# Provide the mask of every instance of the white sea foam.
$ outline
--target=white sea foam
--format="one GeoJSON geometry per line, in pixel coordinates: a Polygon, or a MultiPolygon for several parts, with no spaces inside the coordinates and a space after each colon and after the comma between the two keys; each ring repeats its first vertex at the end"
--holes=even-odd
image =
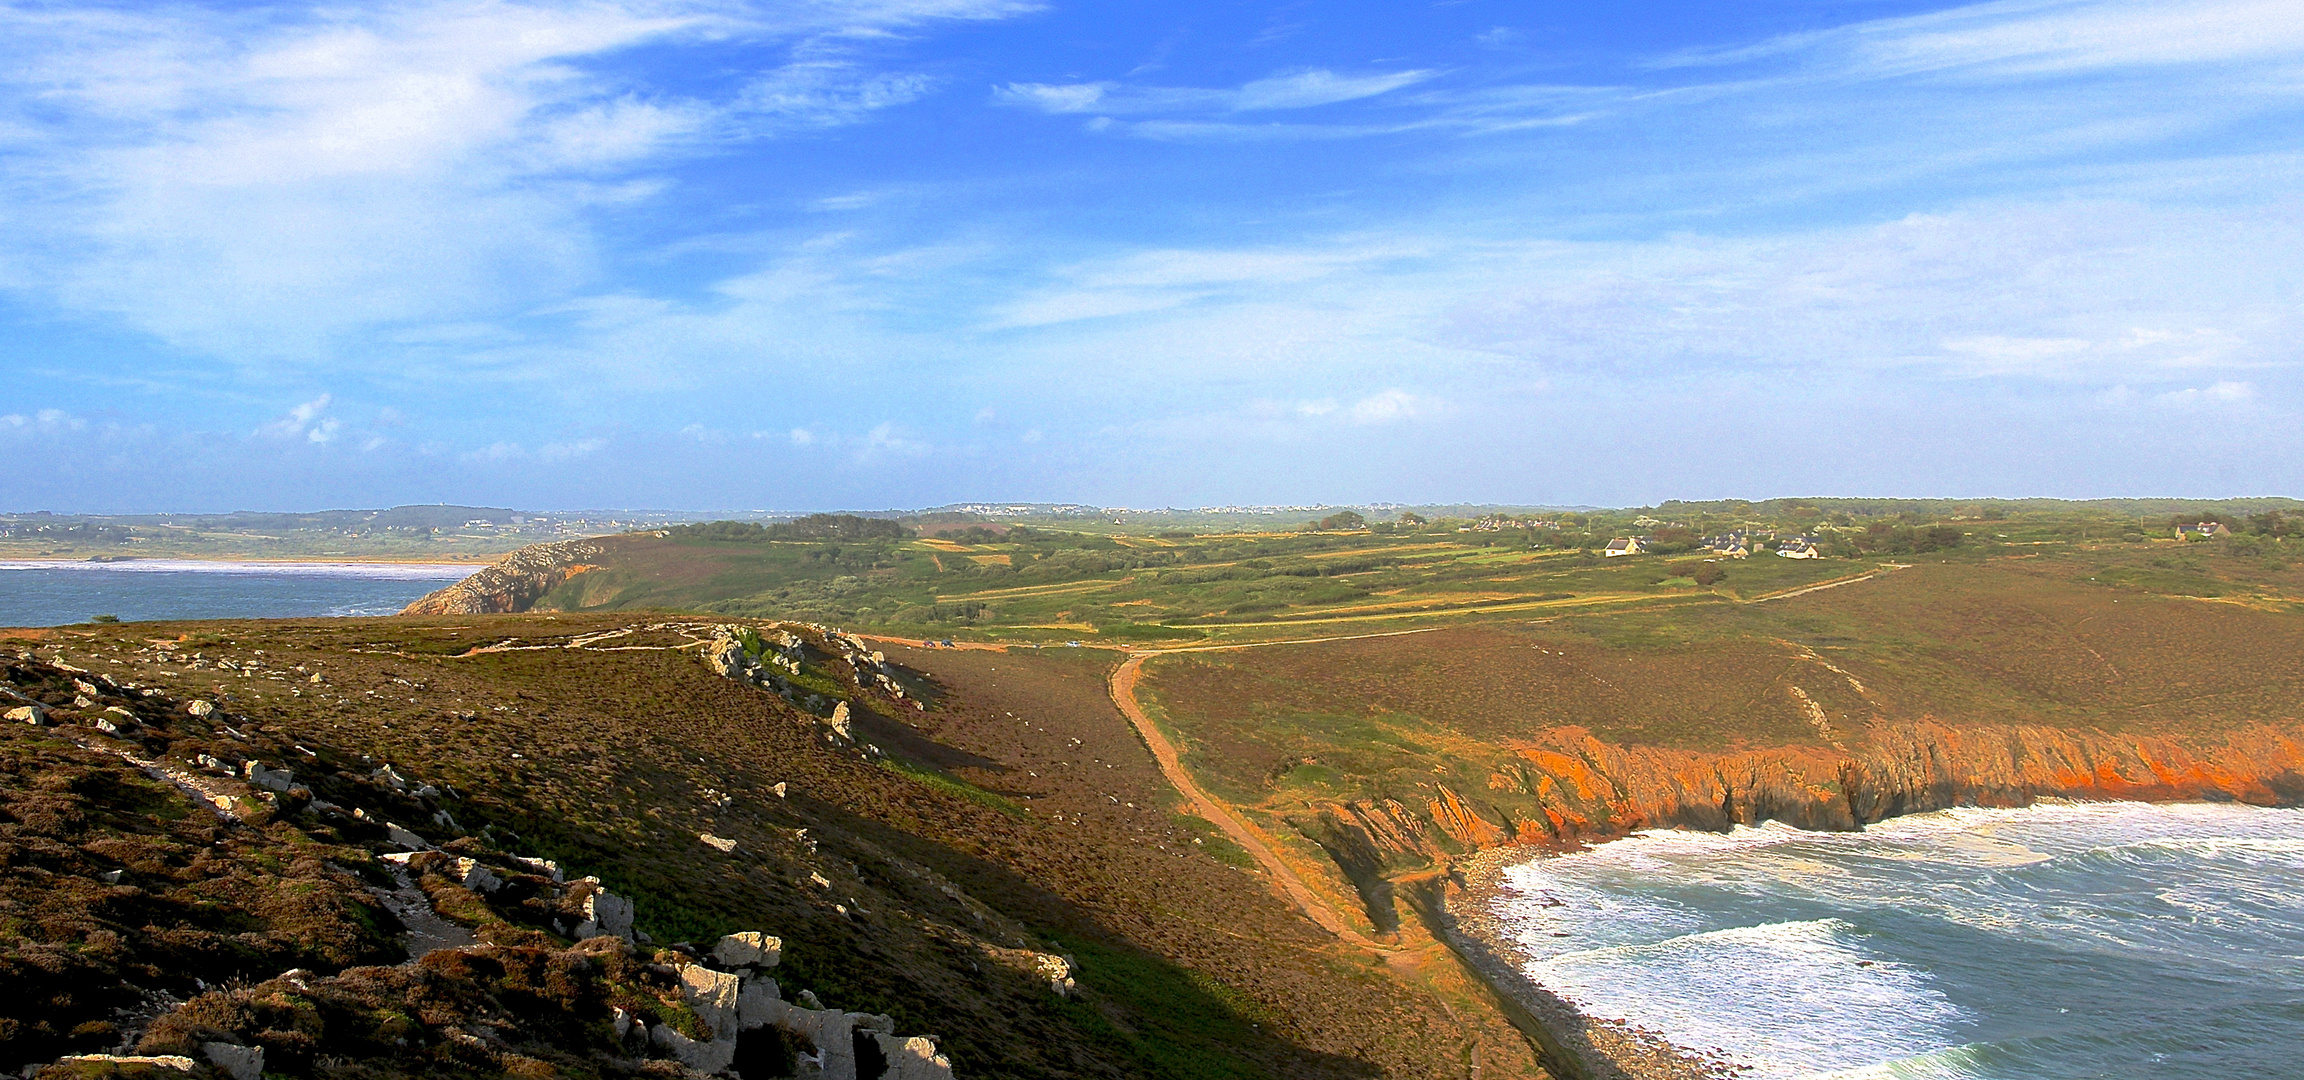
{"type": "Polygon", "coordinates": [[[1797,1077],[1822,1069],[1842,1069],[1919,1054],[1946,1046],[1963,1017],[1933,986],[1927,974],[1868,956],[1850,923],[1827,919],[1748,926],[1682,935],[1647,944],[1610,947],[1560,955],[1527,965],[1528,976],[1595,1014],[1629,1020],[1661,1030],[1685,1046],[1723,1051],[1761,1077],[1797,1077]]]}
{"type": "Polygon", "coordinates": [[[57,571],[135,573],[205,573],[254,576],[320,577],[346,579],[411,580],[461,580],[483,568],[474,564],[396,563],[257,562],[170,559],[134,559],[116,562],[0,560],[0,571],[57,571]]]}
{"type": "Polygon", "coordinates": [[[1493,910],[1532,978],[1596,1015],[1634,1022],[1690,1047],[1720,1050],[1761,1078],[1867,1080],[2045,1076],[2006,1064],[2009,1053],[2045,1055],[2069,1039],[2093,1055],[2151,1028],[2149,1017],[2184,1004],[2148,996],[2147,1011],[2106,1029],[2038,1000],[2041,984],[2103,994],[2087,977],[2109,963],[2188,972],[2194,986],[2304,985],[2304,812],[2222,804],[2163,805],[2056,802],[2022,810],[1964,808],[1891,820],[1859,833],[1817,834],[1772,824],[1720,834],[1656,832],[1507,869],[1493,910]],[[2012,1008],[2045,1010],[2015,1043],[1973,1041],[2012,1008]],[[1980,1072],[1979,1046],[1998,1056],[1980,1072]]]}

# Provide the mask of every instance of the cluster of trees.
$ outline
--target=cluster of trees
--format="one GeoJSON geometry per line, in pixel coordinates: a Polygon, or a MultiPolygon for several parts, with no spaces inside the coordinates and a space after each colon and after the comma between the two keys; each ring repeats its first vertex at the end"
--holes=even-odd
{"type": "Polygon", "coordinates": [[[1924,526],[1886,522],[1875,522],[1860,532],[1844,533],[1825,545],[1828,553],[1841,554],[1834,549],[1846,548],[1846,553],[1879,554],[1921,554],[1960,547],[1966,542],[1967,534],[1956,527],[1941,524],[1924,526]]]}
{"type": "Polygon", "coordinates": [[[949,529],[937,531],[933,534],[939,538],[966,544],[985,544],[1001,542],[1007,538],[1003,530],[988,527],[981,525],[972,525],[964,529],[949,529]]]}
{"type": "Polygon", "coordinates": [[[1667,565],[1666,570],[1670,576],[1691,578],[1699,585],[1708,587],[1725,579],[1727,572],[1718,562],[1701,560],[1680,560],[1667,565]]]}
{"type": "Polygon", "coordinates": [[[719,521],[678,526],[668,531],[674,535],[689,539],[738,542],[839,540],[860,541],[903,539],[911,535],[911,529],[896,521],[848,514],[829,514],[817,513],[783,523],[766,524],[729,521],[719,521]]]}
{"type": "Polygon", "coordinates": [[[2244,516],[2236,514],[2210,513],[2195,515],[2174,515],[2169,522],[2171,527],[2184,526],[2211,522],[2221,524],[2233,533],[2282,539],[2294,535],[2304,535],[2304,516],[2290,516],[2277,509],[2269,509],[2258,513],[2244,516]]]}

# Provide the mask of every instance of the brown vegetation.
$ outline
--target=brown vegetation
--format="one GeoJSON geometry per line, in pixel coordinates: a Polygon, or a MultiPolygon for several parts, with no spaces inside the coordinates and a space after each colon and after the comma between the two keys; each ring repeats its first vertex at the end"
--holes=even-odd
{"type": "MultiPolygon", "coordinates": [[[[664,942],[762,928],[786,938],[785,976],[843,1008],[890,1014],[902,1030],[935,1032],[965,1076],[1460,1076],[1470,1055],[1534,1066],[1510,1029],[1451,1017],[1450,1007],[1305,923],[1172,809],[1173,796],[1102,691],[1109,653],[910,651],[929,713],[866,693],[821,649],[809,651],[808,678],[833,680],[855,709],[857,747],[832,738],[819,718],[705,669],[680,630],[625,617],[468,617],[463,619],[117,626],[62,632],[39,644],[41,655],[157,691],[140,753],[167,764],[204,752],[294,770],[301,794],[241,790],[250,819],[235,825],[164,786],[165,811],[208,831],[181,840],[193,863],[245,877],[268,859],[255,838],[279,833],[333,904],[371,910],[378,837],[313,804],[365,807],[455,852],[543,855],[637,900],[640,928],[664,942]],[[1047,952],[1076,959],[1077,997],[1054,995],[1028,959],[1047,952]],[[216,729],[183,717],[191,697],[218,701],[216,729]],[[368,779],[386,764],[423,799],[368,779]],[[699,841],[702,834],[736,842],[728,854],[699,841]]],[[[267,1068],[285,1075],[608,1074],[646,1064],[600,1032],[609,1007],[642,1005],[654,991],[645,972],[596,945],[569,946],[566,889],[510,890],[481,902],[420,855],[409,867],[439,913],[477,932],[483,945],[407,967],[361,967],[398,960],[398,925],[377,911],[364,946],[323,953],[327,911],[295,909],[294,952],[251,952],[186,1005],[138,1035],[145,1051],[175,1050],[219,1034],[267,1048],[267,1068]]],[[[26,965],[106,939],[157,935],[165,924],[97,907],[98,921],[15,931],[4,955],[26,965]]],[[[138,1032],[50,1025],[0,1066],[114,1044],[138,1032]]],[[[218,892],[238,931],[261,930],[268,897],[218,892]]],[[[144,787],[134,767],[67,743],[51,751],[144,787]]],[[[100,740],[65,703],[51,732],[100,740]]],[[[89,795],[115,813],[142,805],[109,786],[89,795]]],[[[73,839],[25,803],[43,844],[73,839]]],[[[157,954],[144,960],[151,978],[182,976],[157,954]]],[[[90,997],[88,1017],[112,1016],[118,1002],[90,997]]],[[[49,873],[86,875],[101,864],[59,863],[49,873]]],[[[66,1015],[27,1003],[7,1015],[66,1015]]],[[[17,724],[11,740],[55,738],[17,724]]],[[[267,878],[247,887],[297,895],[267,878]]]]}

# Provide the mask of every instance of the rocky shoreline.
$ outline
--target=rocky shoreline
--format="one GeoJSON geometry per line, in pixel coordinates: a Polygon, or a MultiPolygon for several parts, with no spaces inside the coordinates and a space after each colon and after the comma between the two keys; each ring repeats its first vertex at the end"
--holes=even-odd
{"type": "Polygon", "coordinates": [[[1718,1052],[1705,1052],[1679,1046],[1656,1032],[1621,1021],[1589,1016],[1568,1000],[1528,978],[1493,907],[1505,868],[1563,850],[1555,845],[1506,845],[1477,851],[1456,862],[1425,911],[1434,934],[1494,992],[1514,1022],[1541,1046],[1551,1067],[1569,1080],[1733,1080],[1744,1072],[1718,1052]]]}

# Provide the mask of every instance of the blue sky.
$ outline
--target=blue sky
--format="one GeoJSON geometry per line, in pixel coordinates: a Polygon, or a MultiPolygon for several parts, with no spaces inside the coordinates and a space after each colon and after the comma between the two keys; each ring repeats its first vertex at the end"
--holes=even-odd
{"type": "Polygon", "coordinates": [[[2304,9],[2290,0],[1997,3],[1089,3],[971,0],[764,3],[604,0],[580,4],[0,4],[0,503],[0,509],[126,511],[381,505],[399,502],[706,509],[915,506],[991,497],[1142,506],[1390,500],[1600,504],[1789,495],[2303,495],[2304,9]]]}

